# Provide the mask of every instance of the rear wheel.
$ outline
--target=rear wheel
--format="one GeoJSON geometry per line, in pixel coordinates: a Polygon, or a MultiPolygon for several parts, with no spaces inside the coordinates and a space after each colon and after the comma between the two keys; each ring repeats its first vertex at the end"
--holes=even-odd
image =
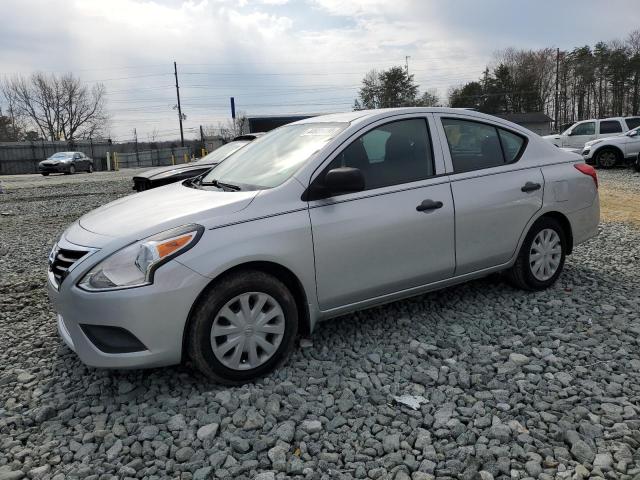
{"type": "Polygon", "coordinates": [[[546,289],[554,283],[562,272],[565,260],[566,250],[566,234],[558,221],[549,217],[543,217],[534,223],[526,237],[514,265],[508,272],[509,279],[515,286],[527,290],[539,290],[546,289]]]}
{"type": "Polygon", "coordinates": [[[90,163],[87,170],[88,173],[93,173],[94,169],[93,170],[93,165],[90,163]]]}
{"type": "Polygon", "coordinates": [[[44,176],[48,176],[49,174],[49,172],[42,172],[40,173],[44,176]]]}
{"type": "Polygon", "coordinates": [[[287,356],[293,347],[298,327],[298,314],[295,300],[285,285],[276,278],[263,272],[246,270],[229,275],[210,287],[197,304],[193,310],[187,335],[188,356],[199,370],[211,379],[228,384],[242,383],[264,375],[276,368],[287,356]]]}
{"type": "Polygon", "coordinates": [[[619,159],[619,155],[617,151],[609,148],[606,148],[599,151],[596,155],[596,166],[603,168],[613,168],[617,163],[619,159]]]}

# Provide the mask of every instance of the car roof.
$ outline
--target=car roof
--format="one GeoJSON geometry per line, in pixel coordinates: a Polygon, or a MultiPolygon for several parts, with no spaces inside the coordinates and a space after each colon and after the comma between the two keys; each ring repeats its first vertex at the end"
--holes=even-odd
{"type": "Polygon", "coordinates": [[[384,118],[390,116],[406,114],[419,113],[462,114],[475,117],[495,122],[512,123],[498,117],[463,108],[435,107],[403,107],[399,108],[389,108],[365,110],[360,110],[349,112],[329,114],[310,118],[297,121],[291,124],[306,124],[330,122],[334,122],[339,123],[343,122],[350,123],[357,123],[377,118],[384,118]]]}

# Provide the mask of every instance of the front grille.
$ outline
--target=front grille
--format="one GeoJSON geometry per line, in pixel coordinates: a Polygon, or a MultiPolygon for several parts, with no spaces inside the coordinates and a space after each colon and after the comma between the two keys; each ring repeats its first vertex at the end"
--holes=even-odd
{"type": "Polygon", "coordinates": [[[55,279],[57,285],[59,286],[67,275],[69,270],[72,266],[74,264],[89,252],[85,250],[74,250],[59,248],[53,253],[49,268],[55,279]]]}

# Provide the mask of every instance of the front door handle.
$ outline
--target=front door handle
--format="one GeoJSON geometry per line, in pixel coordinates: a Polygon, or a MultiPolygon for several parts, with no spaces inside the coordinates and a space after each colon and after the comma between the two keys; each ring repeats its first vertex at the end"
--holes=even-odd
{"type": "Polygon", "coordinates": [[[522,192],[530,192],[538,190],[542,187],[539,183],[530,182],[526,182],[526,183],[521,189],[522,192]]]}
{"type": "Polygon", "coordinates": [[[444,204],[440,201],[434,201],[430,199],[425,199],[427,200],[423,200],[421,204],[416,207],[416,210],[420,212],[433,210],[441,208],[444,204]]]}

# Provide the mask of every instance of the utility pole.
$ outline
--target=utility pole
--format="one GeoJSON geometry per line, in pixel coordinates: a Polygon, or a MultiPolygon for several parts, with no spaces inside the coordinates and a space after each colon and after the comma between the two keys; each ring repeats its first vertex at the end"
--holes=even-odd
{"type": "Polygon", "coordinates": [[[408,62],[409,58],[412,58],[409,56],[405,56],[405,68],[407,76],[409,75],[409,64],[408,62]]]}
{"type": "Polygon", "coordinates": [[[559,59],[560,55],[559,48],[557,48],[556,57],[556,71],[555,94],[555,102],[554,113],[555,113],[554,117],[555,121],[554,128],[558,133],[558,122],[559,118],[558,114],[559,104],[559,59]]]}
{"type": "Polygon", "coordinates": [[[205,142],[205,139],[202,125],[199,126],[199,127],[201,139],[201,142],[204,146],[205,142]]]}
{"type": "Polygon", "coordinates": [[[137,166],[140,166],[140,163],[138,145],[137,130],[138,129],[134,128],[134,134],[135,148],[136,156],[137,166]]]}
{"type": "Polygon", "coordinates": [[[177,71],[177,65],[174,60],[174,70],[176,89],[177,99],[177,103],[179,118],[180,131],[181,141],[181,147],[184,147],[184,138],[182,121],[183,117],[182,116],[180,99],[179,90],[178,76],[177,71]]]}

